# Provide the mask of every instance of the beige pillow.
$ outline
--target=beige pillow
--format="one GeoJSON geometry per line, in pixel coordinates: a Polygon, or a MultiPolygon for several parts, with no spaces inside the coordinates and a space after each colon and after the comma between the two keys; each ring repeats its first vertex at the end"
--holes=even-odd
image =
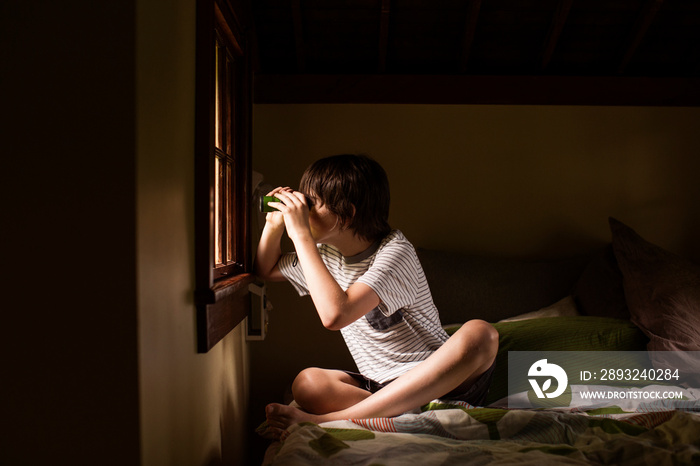
{"type": "Polygon", "coordinates": [[[610,218],[613,248],[623,277],[624,291],[632,322],[642,329],[650,339],[648,349],[653,351],[700,350],[700,267],[685,259],[646,241],[633,230],[619,221],[610,218]]]}
{"type": "Polygon", "coordinates": [[[655,352],[650,356],[654,367],[658,369],[680,369],[688,374],[686,382],[700,387],[700,362],[695,352],[700,351],[700,266],[644,240],[633,230],[619,221],[610,218],[613,248],[623,277],[624,291],[632,322],[640,328],[650,339],[646,349],[655,352]],[[687,359],[679,362],[679,357],[687,359]]]}
{"type": "Polygon", "coordinates": [[[516,316],[501,320],[498,322],[510,322],[537,318],[567,316],[576,316],[580,315],[574,301],[573,296],[568,296],[551,305],[538,310],[522,314],[516,316]]]}

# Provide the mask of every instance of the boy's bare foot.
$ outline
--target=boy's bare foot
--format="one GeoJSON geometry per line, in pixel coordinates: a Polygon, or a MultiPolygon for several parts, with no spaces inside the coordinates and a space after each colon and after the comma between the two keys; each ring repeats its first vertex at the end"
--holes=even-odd
{"type": "Polygon", "coordinates": [[[266,406],[266,414],[267,420],[272,432],[280,434],[290,426],[297,423],[304,422],[311,422],[318,423],[323,422],[323,417],[318,415],[314,415],[301,410],[296,407],[273,403],[266,406]]]}

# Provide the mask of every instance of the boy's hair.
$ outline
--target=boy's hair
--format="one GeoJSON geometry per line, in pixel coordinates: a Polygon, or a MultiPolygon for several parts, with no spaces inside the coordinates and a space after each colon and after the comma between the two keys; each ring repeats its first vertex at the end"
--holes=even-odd
{"type": "Polygon", "coordinates": [[[307,168],[301,178],[300,191],[309,196],[316,196],[328,209],[339,217],[340,223],[360,237],[369,240],[376,240],[384,237],[392,230],[388,222],[390,199],[389,181],[386,173],[379,163],[365,155],[340,154],[319,159],[307,168]]]}

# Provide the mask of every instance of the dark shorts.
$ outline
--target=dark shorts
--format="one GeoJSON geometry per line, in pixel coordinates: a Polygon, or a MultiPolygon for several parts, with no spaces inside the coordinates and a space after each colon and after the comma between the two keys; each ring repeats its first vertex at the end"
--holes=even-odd
{"type": "MultiPolygon", "coordinates": [[[[495,362],[465,391],[456,393],[454,391],[438,398],[444,400],[450,400],[463,401],[475,406],[482,406],[488,394],[490,386],[492,381],[495,368],[495,362]]],[[[343,371],[360,383],[360,388],[368,391],[374,393],[383,388],[392,382],[379,383],[358,373],[349,371],[343,371]]]]}

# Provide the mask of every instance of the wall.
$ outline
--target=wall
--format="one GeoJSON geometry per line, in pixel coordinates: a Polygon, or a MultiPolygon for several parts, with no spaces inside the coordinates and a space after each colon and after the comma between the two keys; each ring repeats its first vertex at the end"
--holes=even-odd
{"type": "Polygon", "coordinates": [[[3,377],[1,385],[3,433],[0,437],[0,464],[143,465],[181,465],[244,464],[248,372],[246,343],[238,329],[206,355],[196,355],[193,295],[193,214],[194,0],[115,2],[74,1],[69,2],[0,2],[0,100],[3,109],[1,190],[3,202],[3,377]]]}
{"type": "Polygon", "coordinates": [[[195,0],[140,0],[138,4],[137,80],[138,152],[137,205],[139,341],[142,465],[187,465],[244,464],[245,458],[248,381],[247,346],[240,326],[206,354],[196,354],[193,252],[193,193],[195,0]]]}
{"type": "Polygon", "coordinates": [[[0,465],[69,464],[138,465],[140,455],[136,293],[134,84],[134,4],[77,0],[72,2],[0,2],[0,105],[3,116],[0,128],[2,223],[2,355],[0,465]]]}
{"type": "Polygon", "coordinates": [[[392,223],[406,232],[415,243],[427,247],[448,247],[466,251],[529,256],[572,253],[594,242],[608,240],[607,216],[617,216],[670,249],[700,257],[700,247],[689,239],[698,231],[698,213],[693,204],[699,193],[693,176],[700,162],[696,156],[700,143],[693,133],[700,120],[698,108],[445,106],[381,105],[258,105],[255,109],[255,166],[273,183],[295,184],[306,165],[322,155],[340,152],[368,152],[386,167],[392,184],[392,223]]]}
{"type": "MultiPolygon", "coordinates": [[[[700,185],[696,179],[700,169],[700,139],[696,138],[700,120],[699,108],[376,105],[257,105],[254,109],[254,169],[263,173],[270,184],[296,186],[303,169],[316,158],[340,152],[366,152],[383,164],[389,175],[392,191],[391,224],[402,230],[417,246],[525,258],[547,258],[587,252],[611,240],[606,219],[611,215],[627,223],[650,241],[700,262],[700,185]]],[[[270,295],[274,306],[268,340],[251,348],[252,367],[267,367],[263,373],[253,372],[251,392],[257,394],[251,405],[253,416],[259,416],[265,402],[278,400],[296,372],[307,365],[352,366],[337,334],[323,330],[308,300],[297,298],[288,284],[270,284],[270,295]]]]}

